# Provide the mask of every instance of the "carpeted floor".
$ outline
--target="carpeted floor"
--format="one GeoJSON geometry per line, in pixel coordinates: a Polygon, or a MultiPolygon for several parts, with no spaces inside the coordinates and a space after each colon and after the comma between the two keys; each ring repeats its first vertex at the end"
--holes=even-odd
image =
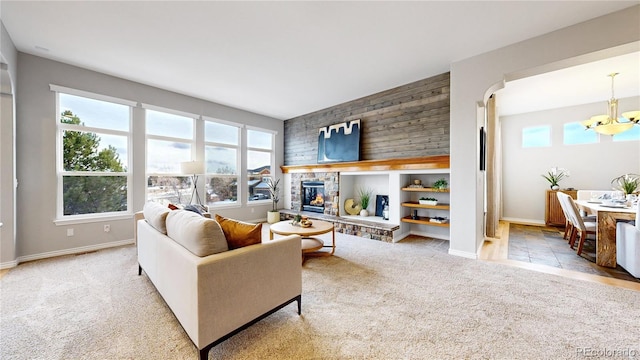
{"type": "MultiPolygon", "coordinates": [[[[391,244],[338,234],[336,256],[308,259],[303,268],[303,316],[296,315],[296,304],[291,304],[210,351],[211,359],[585,359],[587,354],[614,352],[640,358],[640,306],[640,292],[550,275],[488,262],[476,261],[448,255],[428,240],[412,240],[391,244]]],[[[137,275],[136,251],[133,245],[74,256],[68,256],[22,264],[0,279],[0,359],[197,359],[197,351],[146,277],[137,275]]]]}

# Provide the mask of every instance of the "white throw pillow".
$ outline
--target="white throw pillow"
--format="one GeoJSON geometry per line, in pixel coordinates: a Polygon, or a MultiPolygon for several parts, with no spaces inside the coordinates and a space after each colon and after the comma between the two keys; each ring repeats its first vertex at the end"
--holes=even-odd
{"type": "Polygon", "coordinates": [[[167,234],[166,223],[167,214],[171,211],[169,208],[158,203],[152,202],[146,202],[143,208],[143,214],[146,221],[153,227],[158,231],[166,235],[167,234]]]}
{"type": "Polygon", "coordinates": [[[166,220],[167,232],[168,236],[194,254],[198,256],[202,257],[217,253],[223,252],[228,250],[228,245],[224,234],[219,224],[215,221],[190,211],[180,210],[174,210],[169,213],[166,220]]]}

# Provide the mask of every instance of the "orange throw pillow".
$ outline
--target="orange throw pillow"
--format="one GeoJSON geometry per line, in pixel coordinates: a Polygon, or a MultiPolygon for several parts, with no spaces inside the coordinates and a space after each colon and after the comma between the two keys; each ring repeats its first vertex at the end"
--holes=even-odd
{"type": "Polygon", "coordinates": [[[226,238],[230,250],[250,245],[261,243],[262,231],[262,224],[253,224],[227,218],[216,214],[215,219],[220,225],[226,238]]]}

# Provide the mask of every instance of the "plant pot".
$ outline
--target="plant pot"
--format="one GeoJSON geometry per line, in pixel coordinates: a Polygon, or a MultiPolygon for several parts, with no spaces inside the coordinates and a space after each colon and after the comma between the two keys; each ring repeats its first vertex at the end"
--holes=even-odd
{"type": "Polygon", "coordinates": [[[280,221],[280,212],[278,211],[268,211],[267,214],[267,222],[270,224],[276,223],[280,221]]]}
{"type": "Polygon", "coordinates": [[[438,201],[436,200],[419,200],[419,204],[424,205],[428,205],[433,206],[437,205],[438,201]]]}
{"type": "Polygon", "coordinates": [[[552,185],[551,188],[553,190],[559,190],[559,186],[557,185],[552,185]]]}
{"type": "Polygon", "coordinates": [[[360,216],[366,217],[369,216],[369,212],[365,209],[362,209],[360,212],[360,216]]]}

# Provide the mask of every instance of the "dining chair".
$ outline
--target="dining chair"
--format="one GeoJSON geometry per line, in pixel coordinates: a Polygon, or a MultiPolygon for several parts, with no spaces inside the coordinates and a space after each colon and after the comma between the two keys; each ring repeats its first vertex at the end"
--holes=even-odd
{"type": "MultiPolygon", "coordinates": [[[[574,222],[571,219],[570,206],[569,200],[573,201],[573,199],[567,194],[561,192],[557,192],[557,196],[562,209],[566,219],[565,228],[563,239],[570,241],[571,236],[575,230],[574,222]]],[[[582,219],[583,223],[594,223],[597,221],[596,216],[590,215],[583,215],[579,211],[578,214],[582,219]]]]}
{"type": "Polygon", "coordinates": [[[635,277],[640,279],[640,204],[639,204],[636,211],[635,224],[624,222],[618,222],[616,226],[616,255],[617,263],[635,277]]]}
{"type": "Polygon", "coordinates": [[[573,225],[569,217],[566,200],[564,197],[569,195],[566,194],[559,191],[556,193],[560,205],[562,210],[565,217],[565,229],[563,237],[563,239],[568,240],[569,235],[573,229],[573,225]]]}
{"type": "Polygon", "coordinates": [[[586,238],[590,235],[595,236],[596,232],[596,222],[584,221],[583,217],[580,215],[579,210],[573,199],[568,195],[565,200],[568,204],[568,211],[573,225],[573,229],[569,240],[569,244],[572,249],[574,248],[576,238],[579,238],[577,253],[577,255],[581,255],[586,238]]]}

